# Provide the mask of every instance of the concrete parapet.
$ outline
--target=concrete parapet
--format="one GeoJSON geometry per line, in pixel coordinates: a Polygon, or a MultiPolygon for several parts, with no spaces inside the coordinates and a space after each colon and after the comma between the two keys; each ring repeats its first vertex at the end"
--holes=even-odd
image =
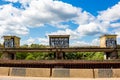
{"type": "Polygon", "coordinates": [[[112,78],[113,76],[113,70],[111,69],[94,69],[95,78],[112,78]]]}
{"type": "Polygon", "coordinates": [[[26,68],[22,68],[12,67],[14,68],[10,68],[10,76],[26,76],[26,68]]]}
{"type": "Polygon", "coordinates": [[[33,77],[50,77],[50,68],[27,68],[26,71],[26,76],[33,77]]]}
{"type": "Polygon", "coordinates": [[[113,69],[113,77],[118,78],[120,78],[120,69],[113,69]]]}
{"type": "Polygon", "coordinates": [[[114,68],[108,69],[74,69],[58,68],[51,68],[53,69],[47,68],[22,68],[12,67],[14,68],[6,67],[0,67],[0,76],[17,76],[32,77],[61,77],[66,78],[64,77],[83,78],[120,78],[120,69],[112,69],[114,68]]]}
{"type": "Polygon", "coordinates": [[[53,68],[52,71],[52,77],[70,77],[70,70],[69,69],[61,68],[53,68]]]}
{"type": "Polygon", "coordinates": [[[0,67],[0,76],[9,76],[9,72],[10,68],[8,67],[0,67]]]}
{"type": "Polygon", "coordinates": [[[70,69],[70,77],[74,77],[87,78],[93,78],[93,69],[70,69]]]}

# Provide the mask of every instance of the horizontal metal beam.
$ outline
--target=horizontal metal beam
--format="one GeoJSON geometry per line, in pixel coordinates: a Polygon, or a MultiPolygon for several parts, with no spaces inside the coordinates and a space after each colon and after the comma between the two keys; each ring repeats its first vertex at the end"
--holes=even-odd
{"type": "Polygon", "coordinates": [[[76,60],[39,60],[37,61],[35,60],[36,61],[32,60],[28,61],[30,60],[0,60],[0,67],[25,67],[40,68],[52,68],[56,67],[60,66],[58,67],[69,68],[120,68],[120,61],[118,60],[113,60],[115,61],[111,60],[99,61],[92,61],[94,60],[90,61],[76,60]]]}
{"type": "Polygon", "coordinates": [[[109,52],[116,51],[114,50],[120,51],[120,50],[118,47],[117,49],[111,48],[0,48],[0,51],[5,52],[109,52]]]}

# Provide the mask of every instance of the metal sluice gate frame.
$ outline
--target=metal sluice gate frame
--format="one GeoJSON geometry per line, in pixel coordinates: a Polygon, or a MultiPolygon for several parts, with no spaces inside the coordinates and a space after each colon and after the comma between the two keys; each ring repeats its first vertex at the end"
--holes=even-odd
{"type": "MultiPolygon", "coordinates": [[[[100,61],[94,60],[90,60],[92,61],[86,60],[0,60],[0,67],[23,67],[38,68],[54,68],[58,67],[67,68],[88,68],[86,69],[93,68],[120,68],[120,60],[116,60],[118,59],[114,60],[98,60],[100,61]]],[[[88,48],[84,47],[86,48],[0,48],[0,51],[3,52],[12,53],[16,54],[16,52],[49,52],[47,53],[52,52],[107,52],[120,51],[120,49],[118,48],[88,48]]]]}

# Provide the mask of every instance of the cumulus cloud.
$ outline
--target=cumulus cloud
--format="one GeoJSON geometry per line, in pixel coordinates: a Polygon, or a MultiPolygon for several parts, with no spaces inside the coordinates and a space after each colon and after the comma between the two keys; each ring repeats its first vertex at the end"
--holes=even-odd
{"type": "Polygon", "coordinates": [[[99,24],[93,23],[88,23],[90,24],[81,25],[79,26],[77,30],[78,30],[79,33],[83,35],[95,35],[102,32],[99,27],[99,24]]]}
{"type": "Polygon", "coordinates": [[[107,9],[108,10],[101,11],[99,16],[98,17],[99,20],[107,21],[112,22],[119,20],[120,20],[120,13],[119,15],[120,11],[120,1],[119,3],[112,7],[107,9]]]}
{"type": "MultiPolygon", "coordinates": [[[[113,34],[117,32],[114,32],[116,28],[118,28],[120,25],[119,21],[120,19],[120,13],[119,15],[120,11],[120,1],[119,3],[110,8],[106,9],[108,10],[100,11],[98,16],[96,17],[93,16],[87,13],[86,12],[87,16],[85,17],[86,16],[82,17],[85,18],[85,22],[79,23],[80,24],[78,28],[77,29],[78,32],[82,35],[89,35],[104,34],[110,34],[108,33],[113,34]],[[109,30],[110,28],[114,29],[110,31],[109,30]]],[[[83,18],[82,20],[84,20],[83,18]]]]}
{"type": "Polygon", "coordinates": [[[78,17],[75,18],[75,23],[80,24],[80,25],[87,24],[91,22],[96,20],[96,19],[93,15],[88,12],[84,11],[81,10],[79,13],[78,17]]]}
{"type": "Polygon", "coordinates": [[[39,44],[48,45],[49,45],[49,39],[47,38],[38,38],[39,44]]]}
{"type": "Polygon", "coordinates": [[[117,23],[111,23],[110,26],[114,28],[116,28],[120,27],[120,23],[116,22],[117,23]]]}
{"type": "Polygon", "coordinates": [[[84,41],[74,41],[69,45],[72,47],[81,47],[90,46],[90,44],[84,41]]]}
{"type": "Polygon", "coordinates": [[[103,24],[103,28],[105,28],[109,31],[106,33],[117,34],[119,37],[120,35],[119,31],[120,29],[120,13],[119,15],[120,11],[120,2],[117,3],[119,4],[117,4],[112,7],[107,9],[108,10],[101,11],[97,18],[98,18],[99,21],[101,21],[101,23],[105,23],[106,26],[104,26],[103,24]],[[111,31],[108,30],[111,28],[111,31]],[[107,24],[108,25],[106,25],[106,24],[107,24]]]}
{"type": "Polygon", "coordinates": [[[100,42],[98,38],[93,39],[91,42],[82,41],[84,40],[78,40],[74,41],[69,45],[72,47],[80,47],[93,46],[99,46],[100,44],[100,42]]]}
{"type": "Polygon", "coordinates": [[[31,37],[26,41],[23,43],[26,44],[30,45],[35,43],[36,39],[35,39],[31,37]]]}
{"type": "Polygon", "coordinates": [[[66,29],[64,30],[59,30],[55,32],[48,33],[45,35],[70,35],[70,39],[76,39],[81,38],[81,35],[78,34],[76,30],[66,29]]]}
{"type": "Polygon", "coordinates": [[[13,4],[10,4],[6,5],[0,6],[0,27],[1,27],[0,31],[1,35],[6,34],[17,34],[22,35],[27,34],[29,30],[23,25],[20,19],[20,15],[21,11],[16,8],[11,5],[13,4]]]}
{"type": "Polygon", "coordinates": [[[40,27],[46,25],[44,24],[54,25],[59,28],[66,28],[69,26],[60,24],[62,22],[66,22],[70,20],[72,20],[72,19],[77,17],[80,10],[80,9],[73,6],[69,4],[65,3],[64,3],[60,1],[54,0],[56,1],[50,0],[5,0],[7,1],[15,3],[18,2],[22,4],[25,3],[29,4],[30,5],[24,8],[26,9],[23,9],[17,8],[12,5],[12,3],[4,5],[1,5],[0,8],[0,28],[1,26],[3,30],[0,31],[3,35],[4,33],[13,34],[18,34],[22,35],[22,34],[24,35],[29,34],[29,28],[40,27]],[[7,27],[7,31],[6,29],[7,27]]]}
{"type": "Polygon", "coordinates": [[[49,45],[49,41],[48,37],[44,38],[38,37],[34,38],[30,37],[25,41],[22,41],[22,45],[25,44],[31,45],[32,44],[36,44],[49,45]]]}
{"type": "Polygon", "coordinates": [[[75,7],[72,6],[72,5],[58,1],[48,0],[33,0],[35,1],[31,1],[30,5],[29,3],[29,8],[28,6],[24,12],[23,10],[23,14],[25,23],[26,23],[30,26],[40,26],[46,24],[54,24],[62,22],[72,20],[70,19],[74,18],[78,16],[79,9],[75,7]]]}
{"type": "MultiPolygon", "coordinates": [[[[29,30],[36,27],[41,27],[47,24],[48,25],[54,26],[58,28],[58,30],[54,32],[46,33],[46,35],[54,34],[65,35],[63,34],[71,35],[71,39],[75,40],[79,39],[84,36],[92,35],[92,36],[100,34],[108,33],[112,33],[111,32],[118,34],[120,36],[119,30],[120,30],[119,25],[120,27],[120,22],[119,24],[120,18],[120,2],[112,7],[107,9],[108,10],[100,11],[97,17],[95,16],[94,16],[88,12],[83,10],[82,9],[71,5],[72,4],[65,3],[59,0],[4,0],[10,2],[9,4],[1,5],[0,8],[0,36],[5,35],[3,34],[20,35],[27,35],[29,34],[29,30]],[[69,22],[70,20],[73,24],[77,24],[78,26],[77,28],[73,30],[69,28],[71,26],[68,24],[62,24],[62,22],[69,22]],[[19,8],[15,8],[17,7],[13,6],[13,3],[20,3],[22,6],[19,8]],[[114,29],[110,32],[109,32],[109,28],[113,28],[114,29]]],[[[38,41],[42,43],[46,43],[48,42],[46,38],[37,38],[38,41]]],[[[35,42],[35,39],[29,37],[28,42],[32,43],[35,42]]],[[[88,45],[88,43],[84,42],[79,42],[75,41],[76,44],[81,44],[88,45]]]]}

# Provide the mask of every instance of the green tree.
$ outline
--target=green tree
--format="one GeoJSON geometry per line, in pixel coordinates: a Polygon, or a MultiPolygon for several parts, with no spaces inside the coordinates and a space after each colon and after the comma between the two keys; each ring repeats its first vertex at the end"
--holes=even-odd
{"type": "Polygon", "coordinates": [[[35,60],[35,57],[30,53],[28,53],[28,56],[24,59],[27,60],[35,60]]]}
{"type": "MultiPolygon", "coordinates": [[[[103,54],[102,52],[77,52],[75,53],[71,52],[69,53],[65,53],[65,59],[67,60],[68,59],[83,60],[103,60],[104,55],[103,54]]],[[[39,52],[27,53],[29,52],[20,53],[20,52],[15,55],[17,55],[17,59],[21,59],[32,60],[53,60],[54,58],[54,53],[51,53],[39,52]]],[[[20,47],[23,48],[47,48],[47,46],[43,45],[36,44],[32,44],[29,46],[25,44],[22,46],[20,47]]]]}
{"type": "Polygon", "coordinates": [[[22,53],[18,52],[16,54],[16,59],[19,60],[24,60],[28,55],[28,53],[26,52],[22,53]]]}
{"type": "MultiPolygon", "coordinates": [[[[33,60],[47,60],[48,59],[49,60],[54,59],[54,54],[52,53],[39,52],[35,52],[31,53],[29,52],[30,53],[26,52],[23,53],[20,52],[16,54],[16,58],[19,59],[33,60]]],[[[46,48],[48,46],[36,44],[32,44],[29,46],[25,44],[22,46],[20,47],[23,48],[46,48]]]]}
{"type": "Polygon", "coordinates": [[[104,58],[104,56],[102,52],[79,52],[75,53],[66,53],[65,58],[65,59],[69,59],[82,60],[103,60],[104,58]]]}
{"type": "Polygon", "coordinates": [[[26,44],[25,44],[19,47],[23,48],[27,48],[30,47],[26,44]]]}

